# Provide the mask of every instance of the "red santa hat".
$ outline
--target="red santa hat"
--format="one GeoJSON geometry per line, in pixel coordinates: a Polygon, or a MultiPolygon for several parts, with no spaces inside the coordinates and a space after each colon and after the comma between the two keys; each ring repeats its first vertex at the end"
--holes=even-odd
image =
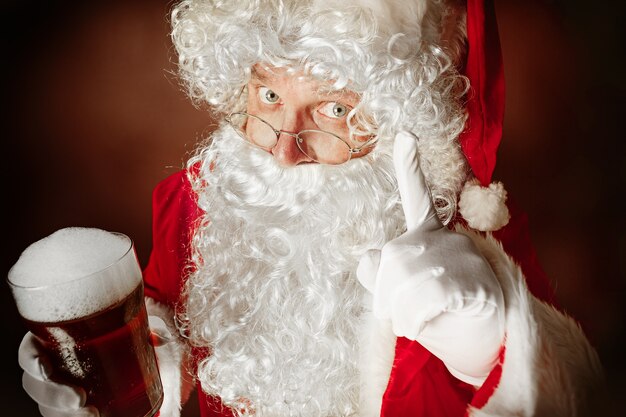
{"type": "Polygon", "coordinates": [[[510,217],[506,204],[506,192],[501,182],[491,182],[493,171],[495,167],[497,151],[502,135],[505,99],[505,87],[500,42],[493,0],[467,0],[467,57],[463,71],[470,81],[470,90],[467,103],[468,117],[465,130],[459,137],[462,149],[474,174],[474,178],[466,183],[461,193],[459,208],[461,214],[472,228],[484,231],[497,230],[507,224],[510,217]]]}

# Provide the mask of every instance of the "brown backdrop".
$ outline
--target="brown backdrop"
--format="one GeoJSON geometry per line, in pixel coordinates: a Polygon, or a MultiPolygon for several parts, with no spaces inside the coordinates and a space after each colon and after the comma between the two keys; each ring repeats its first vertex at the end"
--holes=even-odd
{"type": "MultiPolygon", "coordinates": [[[[157,182],[181,167],[196,144],[212,127],[207,112],[194,108],[177,85],[172,47],[168,37],[168,1],[111,1],[69,1],[34,7],[31,2],[5,1],[2,10],[3,34],[3,91],[4,195],[2,201],[5,237],[4,266],[6,272],[27,245],[64,226],[89,226],[124,232],[134,239],[142,265],[150,252],[151,192],[157,182]]],[[[625,118],[623,52],[619,28],[625,17],[618,1],[587,3],[558,0],[515,1],[499,0],[496,4],[501,33],[507,85],[505,131],[495,175],[528,212],[539,257],[557,289],[558,299],[566,310],[578,318],[600,352],[608,372],[616,408],[626,387],[621,376],[626,370],[620,354],[624,349],[625,244],[621,200],[626,180],[626,156],[623,131],[617,129],[625,118]]],[[[6,285],[2,292],[6,363],[1,380],[2,416],[38,416],[35,405],[22,390],[15,352],[24,333],[6,285]]]]}

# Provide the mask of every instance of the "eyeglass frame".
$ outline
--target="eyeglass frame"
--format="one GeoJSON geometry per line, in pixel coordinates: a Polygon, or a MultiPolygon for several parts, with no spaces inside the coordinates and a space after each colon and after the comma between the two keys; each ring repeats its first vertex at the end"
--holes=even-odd
{"type": "Polygon", "coordinates": [[[272,150],[278,142],[281,133],[282,133],[295,138],[298,149],[308,157],[318,163],[326,165],[341,165],[351,160],[353,154],[360,153],[364,148],[375,145],[375,140],[371,139],[358,148],[354,148],[343,138],[331,132],[318,129],[304,129],[296,133],[286,131],[277,129],[268,122],[260,117],[243,111],[236,112],[232,112],[225,117],[226,122],[237,131],[238,134],[249,143],[256,147],[266,150],[272,150]],[[332,164],[321,162],[310,156],[301,148],[300,144],[304,141],[299,135],[304,132],[316,132],[331,135],[343,142],[349,149],[348,159],[338,164],[332,164]],[[251,139],[247,137],[241,129],[233,123],[231,117],[234,115],[240,115],[248,117],[252,117],[264,123],[273,130],[276,136],[276,143],[270,148],[264,147],[256,143],[251,139]]]}

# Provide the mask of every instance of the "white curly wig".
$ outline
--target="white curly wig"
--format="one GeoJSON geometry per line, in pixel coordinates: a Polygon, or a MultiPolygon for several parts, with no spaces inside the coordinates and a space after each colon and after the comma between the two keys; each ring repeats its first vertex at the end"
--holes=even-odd
{"type": "Polygon", "coordinates": [[[250,81],[252,65],[262,62],[270,66],[304,70],[309,76],[331,81],[334,89],[347,88],[359,94],[362,100],[349,116],[349,123],[354,132],[365,131],[376,136],[377,146],[368,158],[390,155],[392,139],[401,130],[412,131],[419,139],[421,164],[430,187],[440,216],[445,223],[456,213],[458,195],[470,170],[457,139],[466,121],[462,98],[467,90],[467,79],[459,74],[456,66],[463,53],[463,14],[443,0],[380,1],[366,0],[325,1],[319,0],[186,0],[175,5],[172,12],[172,38],[178,55],[179,73],[189,95],[198,103],[209,103],[218,118],[243,107],[246,100],[244,86],[250,81]]]}

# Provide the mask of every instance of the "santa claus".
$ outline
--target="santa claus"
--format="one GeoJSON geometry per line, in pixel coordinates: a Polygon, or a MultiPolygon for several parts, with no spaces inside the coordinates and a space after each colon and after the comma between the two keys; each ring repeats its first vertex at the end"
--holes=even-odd
{"type": "MultiPolygon", "coordinates": [[[[597,355],[574,320],[553,306],[553,293],[533,253],[524,214],[509,201],[501,183],[491,183],[503,114],[502,66],[492,4],[483,1],[301,0],[212,1],[188,0],[176,4],[171,15],[172,37],[178,54],[181,77],[192,98],[210,104],[221,124],[189,161],[186,169],[164,180],[154,191],[153,251],[144,273],[147,302],[155,333],[160,335],[157,352],[165,393],[161,417],[178,416],[191,391],[197,388],[202,416],[462,416],[466,415],[563,416],[583,415],[593,403],[593,390],[600,385],[601,371],[597,355]]],[[[60,405],[52,389],[26,388],[45,415],[97,415],[97,411],[75,400],[60,405]]]]}

